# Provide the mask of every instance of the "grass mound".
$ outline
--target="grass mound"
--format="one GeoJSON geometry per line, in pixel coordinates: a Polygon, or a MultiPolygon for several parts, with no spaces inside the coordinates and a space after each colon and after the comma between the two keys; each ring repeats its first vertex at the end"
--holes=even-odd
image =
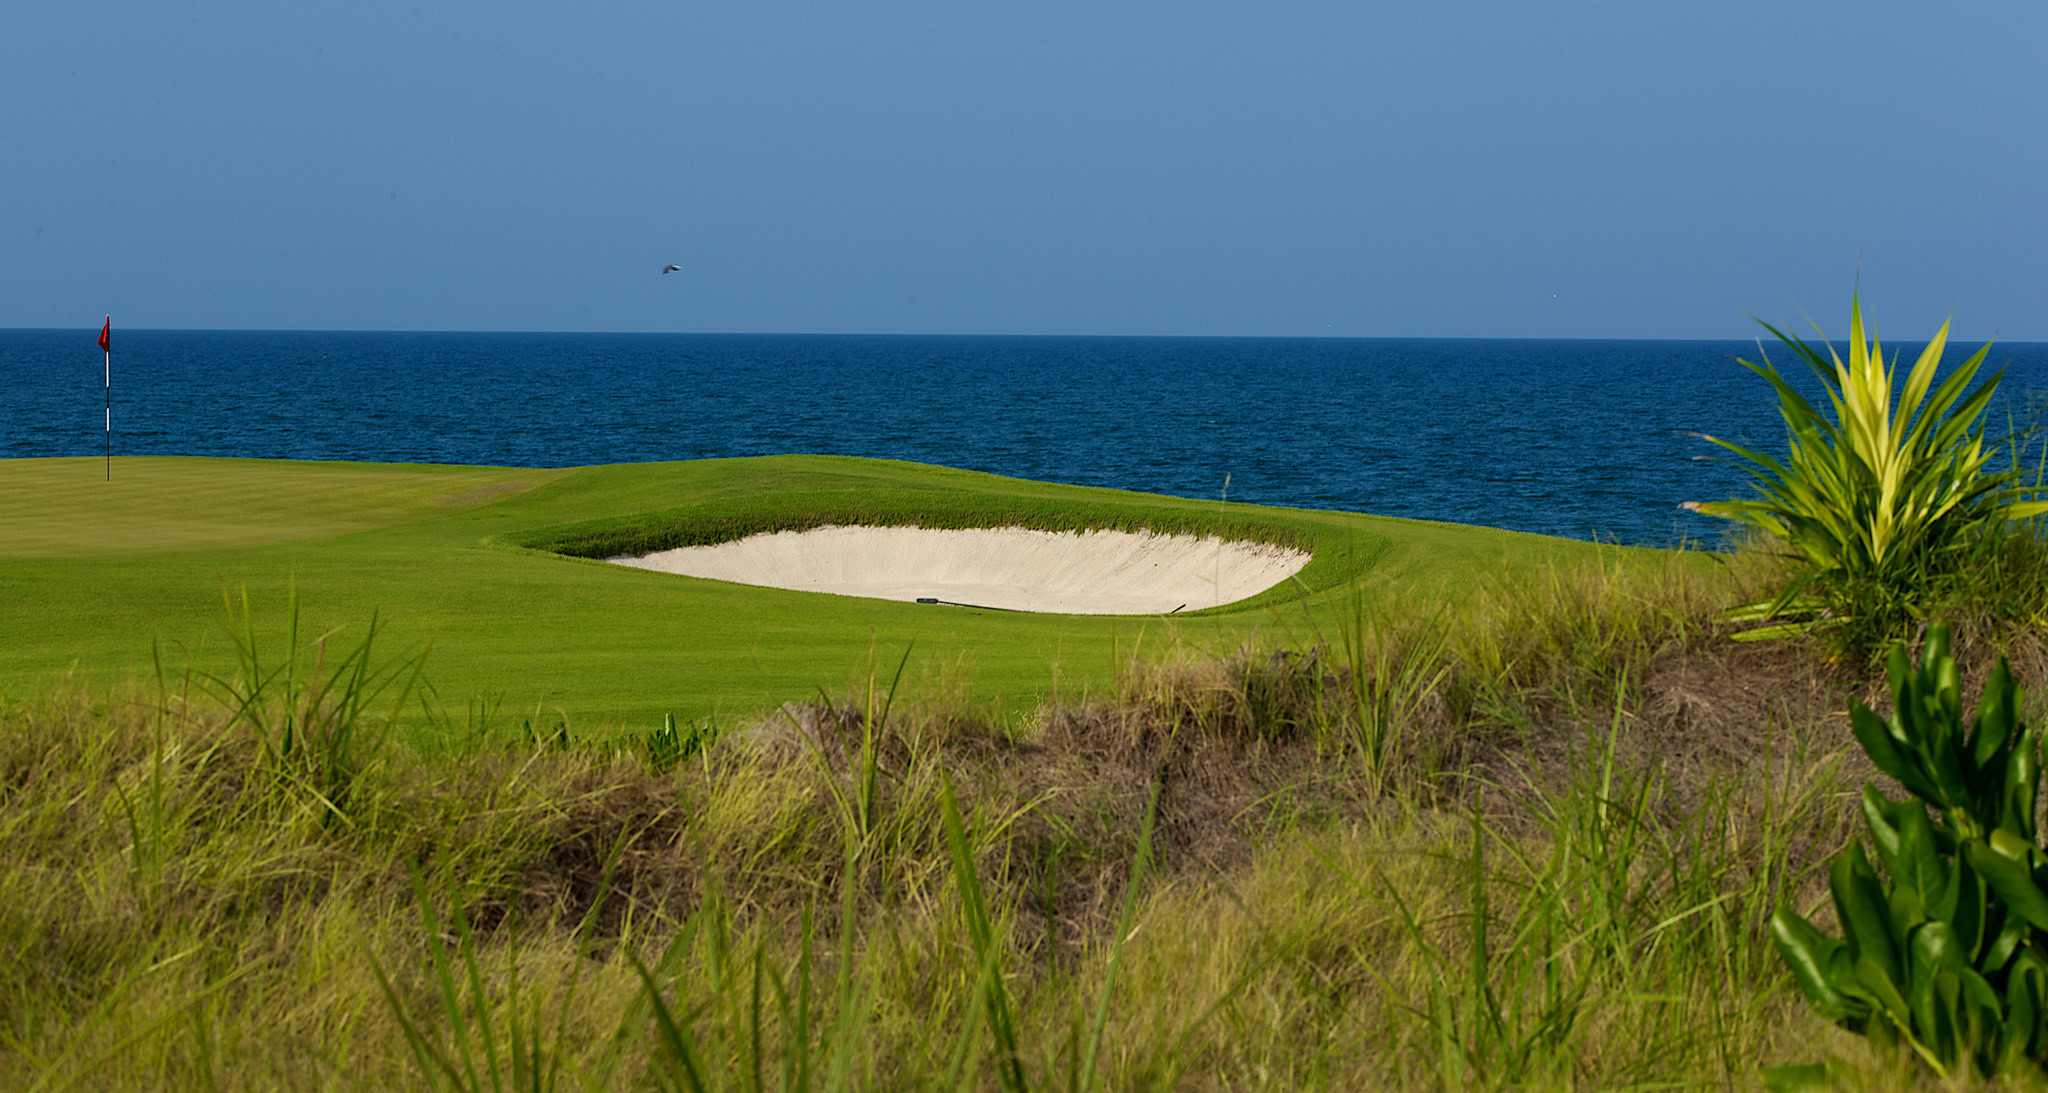
{"type": "Polygon", "coordinates": [[[1136,640],[1220,653],[1250,639],[1301,646],[1361,580],[1373,601],[1464,599],[1474,588],[1609,556],[1658,565],[1658,554],[1485,529],[1038,483],[914,464],[832,457],[796,456],[549,470],[361,465],[145,457],[115,460],[111,487],[91,460],[0,460],[0,494],[11,514],[0,530],[0,696],[42,693],[66,678],[105,687],[153,674],[152,638],[168,663],[218,671],[233,658],[219,638],[220,589],[245,590],[258,609],[258,633],[271,642],[291,589],[298,589],[310,633],[358,627],[379,608],[393,621],[392,643],[435,646],[434,696],[450,708],[473,707],[476,721],[569,723],[579,738],[648,730],[672,715],[682,723],[732,722],[789,701],[847,689],[864,675],[871,647],[913,648],[905,686],[919,695],[966,695],[1023,718],[1044,695],[1108,687],[1120,648],[1136,640]],[[596,563],[583,556],[726,538],[757,530],[844,520],[1197,531],[1310,547],[1314,558],[1292,582],[1240,603],[1157,621],[953,610],[684,579],[596,563]]]}
{"type": "Polygon", "coordinates": [[[682,547],[720,544],[763,533],[804,531],[829,526],[897,526],[947,530],[1013,527],[1052,532],[1108,530],[1188,535],[1264,543],[1312,552],[1317,538],[1304,529],[1253,516],[1185,509],[1156,510],[1124,504],[1039,501],[1036,505],[974,493],[934,495],[927,491],[865,492],[855,497],[807,495],[731,498],[654,512],[622,515],[514,534],[509,540],[527,548],[589,558],[645,554],[682,547]]]}
{"type": "MultiPolygon", "coordinates": [[[[179,676],[149,690],[71,690],[0,708],[0,831],[19,865],[0,876],[0,1084],[53,1087],[754,1088],[1010,1088],[1529,1088],[1747,1083],[1758,1065],[1839,1053],[1863,1069],[1869,1087],[1909,1088],[1910,1071],[1805,1014],[1765,936],[1774,907],[1825,904],[1820,865],[1851,833],[1860,769],[1840,710],[1874,683],[1799,646],[1729,646],[1718,610],[1744,593],[1739,574],[1672,566],[1579,568],[1484,600],[1460,626],[1358,610],[1306,645],[1249,644],[1221,656],[1124,650],[1110,688],[1049,699],[1028,719],[989,718],[976,704],[890,699],[895,657],[872,665],[863,687],[667,746],[449,726],[431,749],[414,745],[316,659],[253,705],[246,675],[179,676]],[[354,717],[345,795],[281,758],[280,727],[354,717]]],[[[1996,643],[2035,684],[2048,673],[2038,633],[2006,630],[1967,637],[1965,664],[1996,643]]]]}

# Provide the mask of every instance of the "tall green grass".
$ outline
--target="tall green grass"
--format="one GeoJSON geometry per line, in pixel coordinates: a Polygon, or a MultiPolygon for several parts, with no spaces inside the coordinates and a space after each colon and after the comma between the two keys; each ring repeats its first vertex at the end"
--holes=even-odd
{"type": "Polygon", "coordinates": [[[62,692],[0,708],[0,832],[15,864],[0,873],[0,1085],[15,1088],[863,1089],[1614,1088],[1746,1087],[1761,1066],[1834,1054],[1868,1086],[1909,1088],[1910,1068],[1806,1013],[1766,938],[1771,909],[1824,903],[1824,861],[1853,834],[1860,769],[1835,711],[1864,684],[1838,666],[1731,651],[1716,613],[1743,592],[1739,574],[1611,567],[1522,588],[1454,631],[1431,617],[1379,617],[1366,602],[1320,619],[1322,646],[1128,662],[1113,695],[1050,701],[1028,725],[896,697],[901,648],[877,647],[868,687],[722,727],[684,762],[653,763],[644,740],[545,742],[463,715],[433,749],[383,730],[418,665],[362,640],[249,651],[239,672],[211,678],[166,664],[160,688],[62,692]],[[282,739],[336,741],[321,719],[352,709],[355,718],[345,794],[283,759],[282,739]],[[1748,679],[1755,694],[1701,696],[1702,682],[1748,679]]]}

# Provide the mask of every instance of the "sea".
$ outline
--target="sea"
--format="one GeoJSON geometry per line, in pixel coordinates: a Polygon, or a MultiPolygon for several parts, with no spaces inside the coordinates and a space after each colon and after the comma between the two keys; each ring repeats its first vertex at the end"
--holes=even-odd
{"type": "MultiPolygon", "coordinates": [[[[1768,342],[1694,341],[238,331],[114,330],[111,443],[115,453],[546,467],[821,452],[907,460],[1024,478],[1233,502],[1374,513],[1635,545],[1712,547],[1726,540],[1724,522],[1682,511],[1680,503],[1751,495],[1748,474],[1702,433],[1781,455],[1785,432],[1771,388],[1737,361],[1766,354],[1815,398],[1819,387],[1790,353],[1768,342]]],[[[0,458],[97,455],[104,452],[102,358],[92,330],[0,329],[0,458]]],[[[2032,430],[2048,408],[2048,343],[1995,343],[1987,364],[2005,371],[1991,431],[2032,430]]],[[[1952,344],[1945,361],[1959,364],[1978,346],[1952,344]]]]}

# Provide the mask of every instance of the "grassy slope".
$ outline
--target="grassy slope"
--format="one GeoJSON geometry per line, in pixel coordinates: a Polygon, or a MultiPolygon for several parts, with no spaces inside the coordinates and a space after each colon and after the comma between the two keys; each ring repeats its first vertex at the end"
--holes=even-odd
{"type": "Polygon", "coordinates": [[[784,457],[548,470],[143,457],[117,460],[111,485],[93,459],[0,460],[0,695],[25,695],[74,670],[107,679],[148,672],[154,638],[173,662],[226,663],[221,589],[246,589],[260,624],[281,628],[287,587],[295,580],[304,606],[303,631],[358,635],[373,609],[383,611],[397,644],[435,642],[427,674],[453,710],[482,695],[501,703],[500,721],[545,705],[584,727],[656,724],[663,713],[734,716],[864,678],[872,646],[887,663],[914,645],[910,680],[920,689],[964,687],[973,698],[1021,710],[1050,690],[1103,686],[1117,657],[1141,639],[1150,652],[1176,641],[1202,649],[1230,646],[1256,633],[1302,643],[1347,605],[1354,575],[1376,603],[1406,592],[1433,601],[1487,579],[1518,578],[1593,557],[1591,545],[1493,530],[1349,514],[1261,508],[1047,484],[912,464],[833,457],[784,457]],[[551,529],[645,527],[741,511],[755,505],[782,511],[949,513],[946,522],[973,522],[976,512],[1059,524],[1062,512],[1085,511],[1088,522],[1187,526],[1214,520],[1263,524],[1273,538],[1313,541],[1317,558],[1283,594],[1170,620],[989,613],[745,587],[639,571],[522,548],[551,529]]]}
{"type": "MultiPolygon", "coordinates": [[[[1369,687],[1329,686],[1322,665],[1250,651],[1221,661],[1132,666],[1119,701],[1049,709],[1021,738],[944,706],[901,706],[876,735],[880,772],[866,824],[854,807],[860,736],[821,718],[730,738],[662,772],[633,750],[460,739],[446,753],[335,767],[277,758],[211,694],[189,704],[130,689],[0,705],[0,836],[14,867],[0,872],[0,1087],[91,1089],[396,1089],[442,1084],[408,1046],[399,1014],[444,1055],[492,1053],[501,1075],[519,1075],[507,1043],[563,1072],[447,1083],[447,1088],[652,1089],[667,1041],[629,956],[645,961],[715,1088],[821,1089],[843,1045],[850,1089],[996,1089],[997,1037],[976,985],[1002,984],[1028,1089],[1750,1089],[1757,1065],[1874,1054],[1801,1004],[1764,929],[1779,902],[1827,916],[1824,859],[1859,821],[1842,696],[1792,650],[1733,645],[1708,621],[1734,590],[1727,576],[1674,565],[1646,574],[1616,566],[1536,588],[1448,629],[1411,619],[1348,665],[1369,687]],[[1153,861],[1120,922],[1147,800],[1157,800],[1153,861]],[[983,958],[964,904],[977,884],[992,911],[993,958],[983,958]],[[1079,1048],[1100,1005],[1105,1019],[1095,1083],[1077,1077],[1079,1048]],[[794,1032],[810,1047],[811,1081],[781,1080],[794,1032]],[[942,817],[947,783],[967,811],[955,844],[942,817]],[[436,990],[439,947],[457,950],[446,994],[436,990]],[[1401,738],[1386,764],[1371,755],[1397,724],[1401,738]]],[[[1883,1056],[1843,1089],[1929,1089],[1883,1056]]]]}

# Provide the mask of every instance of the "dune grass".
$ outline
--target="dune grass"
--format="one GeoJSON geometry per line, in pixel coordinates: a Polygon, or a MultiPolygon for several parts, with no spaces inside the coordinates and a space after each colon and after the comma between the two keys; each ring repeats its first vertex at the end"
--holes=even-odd
{"type": "MultiPolygon", "coordinates": [[[[451,723],[430,750],[388,720],[418,664],[407,651],[299,626],[298,656],[254,627],[234,666],[109,689],[79,685],[0,707],[0,831],[17,863],[0,880],[0,1084],[15,1088],[894,1089],[1469,1089],[1750,1087],[1758,1066],[1833,1056],[1860,1088],[1922,1089],[1911,1068],[1808,1014],[1765,938],[1767,917],[1782,903],[1826,920],[1822,862],[1852,834],[1861,766],[1840,711],[1872,682],[1806,648],[1731,646],[1718,611],[1746,593],[1741,566],[1703,570],[1674,558],[1667,566],[1577,566],[1480,597],[1454,627],[1357,598],[1320,643],[1130,653],[1100,692],[1048,701],[1030,720],[989,720],[977,706],[891,694],[898,657],[880,653],[852,689],[742,725],[688,750],[466,731],[451,723]]],[[[2037,633],[1966,634],[1966,665],[1996,644],[2036,686],[2048,661],[2037,633]]]]}
{"type": "MultiPolygon", "coordinates": [[[[111,488],[91,460],[0,460],[0,494],[10,505],[0,547],[0,695],[36,694],[66,677],[101,685],[150,675],[152,640],[167,661],[216,671],[234,658],[220,636],[221,590],[248,594],[261,628],[280,619],[295,587],[309,633],[360,626],[381,608],[394,646],[435,647],[432,700],[497,729],[541,720],[586,735],[736,719],[785,701],[843,689],[864,677],[872,648],[911,653],[904,681],[909,694],[963,697],[1022,717],[1047,695],[1102,689],[1129,648],[1225,650],[1257,634],[1284,645],[1312,624],[1329,628],[1356,576],[1374,601],[1464,595],[1474,585],[1604,556],[1591,544],[1475,528],[1068,487],[904,463],[829,457],[790,457],[536,470],[140,457],[116,460],[111,488]],[[1296,581],[1239,605],[1162,620],[988,613],[740,586],[633,570],[537,548],[597,550],[754,530],[772,523],[845,519],[1207,530],[1312,545],[1316,555],[1296,581]]],[[[1657,552],[1605,549],[1605,556],[1656,564],[1657,552]]]]}

